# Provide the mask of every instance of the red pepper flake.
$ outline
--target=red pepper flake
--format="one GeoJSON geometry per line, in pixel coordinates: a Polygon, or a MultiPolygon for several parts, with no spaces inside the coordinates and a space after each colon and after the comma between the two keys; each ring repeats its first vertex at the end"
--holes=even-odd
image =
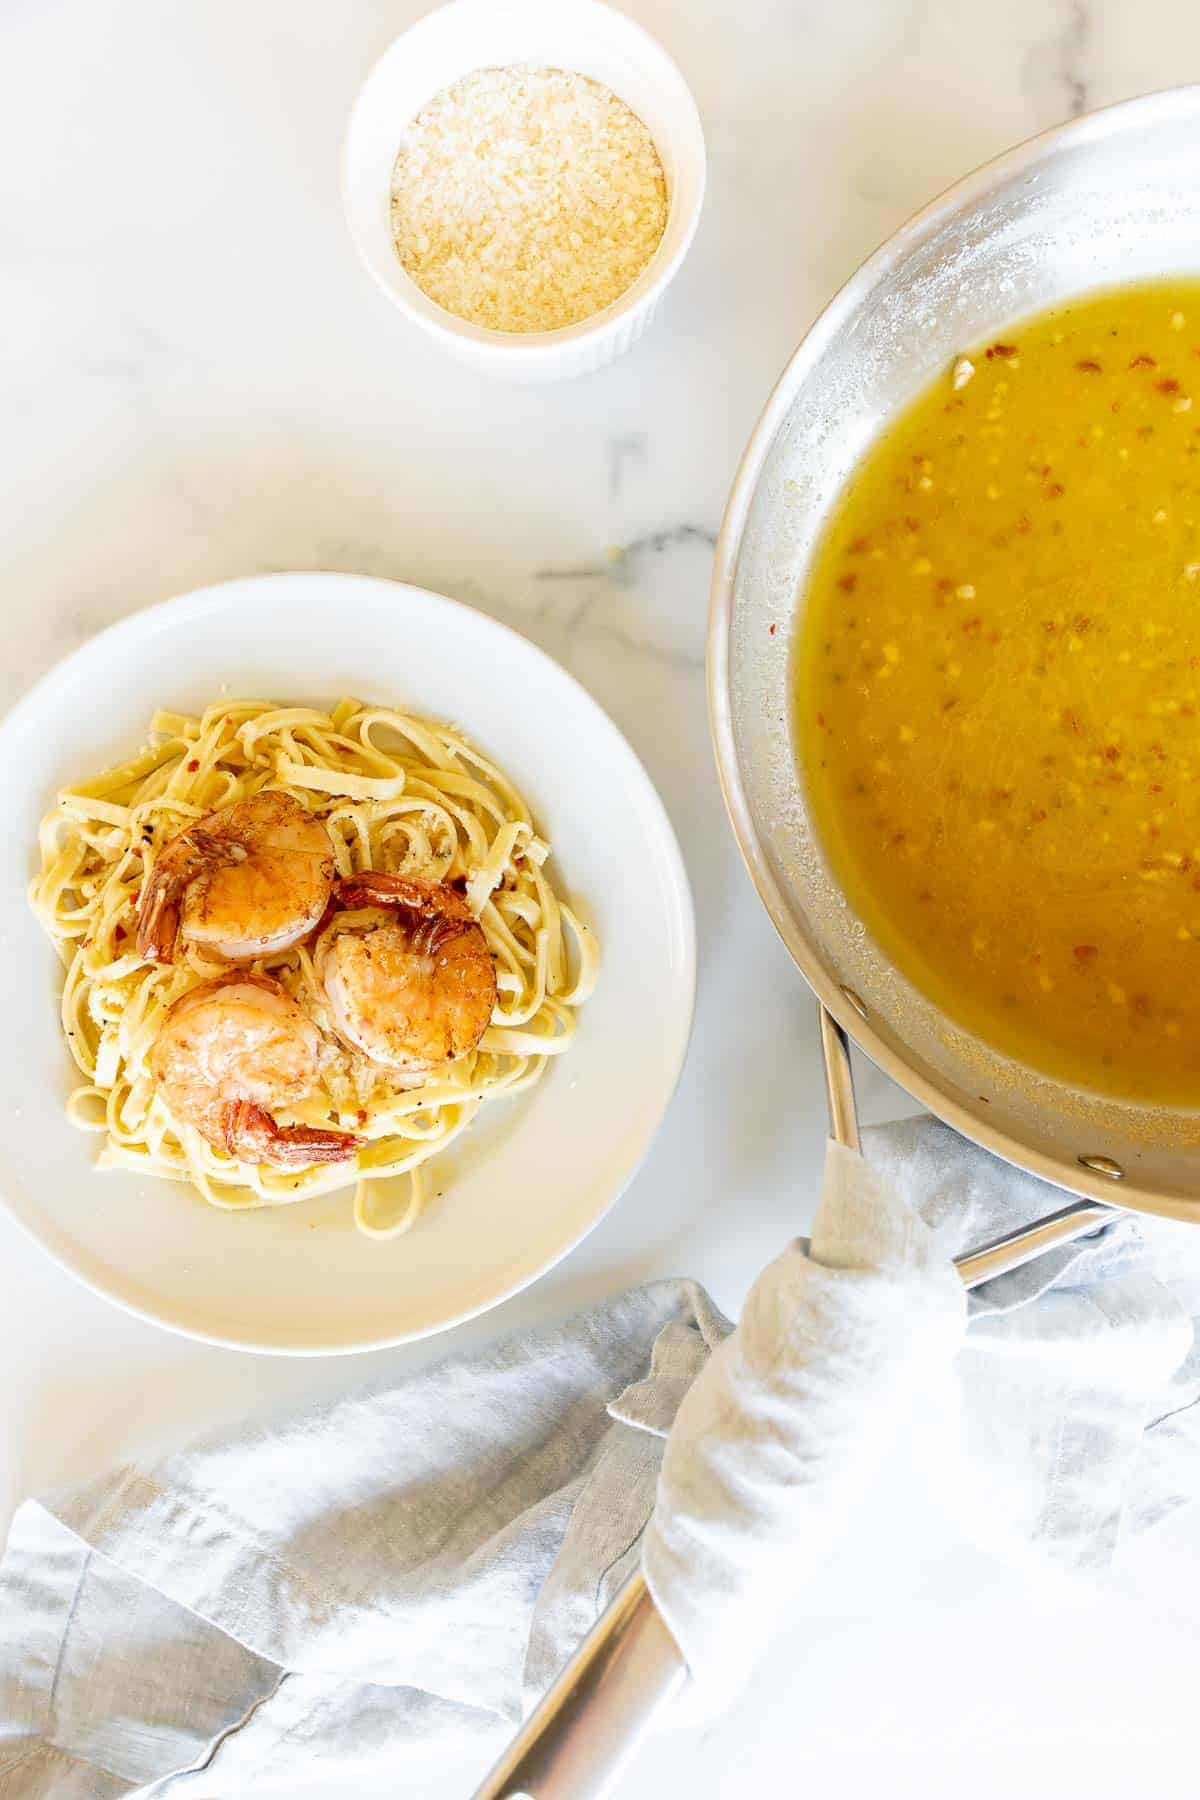
{"type": "Polygon", "coordinates": [[[1056,622],[1050,618],[1043,621],[1043,629],[1046,634],[1052,636],[1057,634],[1058,627],[1056,622]]]}
{"type": "Polygon", "coordinates": [[[870,539],[866,536],[858,536],[849,544],[849,553],[853,555],[863,555],[871,548],[870,539]]]}
{"type": "Polygon", "coordinates": [[[1047,811],[1042,808],[1034,809],[1032,816],[1032,823],[1044,823],[1048,817],[1047,811]]]}
{"type": "Polygon", "coordinates": [[[946,594],[950,593],[953,589],[954,584],[950,578],[942,577],[937,580],[935,584],[936,589],[939,593],[946,594]]]}
{"type": "Polygon", "coordinates": [[[1074,628],[1077,633],[1082,634],[1086,633],[1089,629],[1092,623],[1092,619],[1089,615],[1077,614],[1074,620],[1074,628]]]}
{"type": "Polygon", "coordinates": [[[1076,369],[1080,372],[1092,374],[1098,374],[1102,373],[1102,367],[1100,363],[1093,359],[1081,359],[1075,365],[1076,369]]]}
{"type": "Polygon", "coordinates": [[[1111,763],[1118,761],[1121,755],[1120,747],[1115,744],[1110,744],[1105,747],[1102,753],[1105,760],[1111,763]]]}
{"type": "Polygon", "coordinates": [[[988,347],[986,354],[988,360],[1011,358],[1017,354],[1017,345],[998,342],[988,347]]]}
{"type": "Polygon", "coordinates": [[[1155,383],[1156,390],[1166,396],[1178,394],[1180,390],[1180,384],[1178,380],[1172,377],[1166,377],[1155,383]]]}
{"type": "Polygon", "coordinates": [[[838,585],[841,590],[851,594],[857,588],[858,582],[857,574],[849,573],[839,578],[838,585]]]}
{"type": "Polygon", "coordinates": [[[1065,728],[1077,734],[1081,734],[1083,729],[1079,715],[1072,709],[1065,709],[1061,715],[1061,722],[1065,728]]]}
{"type": "Polygon", "coordinates": [[[777,624],[772,623],[769,628],[769,635],[775,635],[777,630],[777,624]]]}
{"type": "Polygon", "coordinates": [[[368,1115],[366,1109],[359,1109],[357,1116],[357,1121],[360,1126],[366,1126],[368,1115]]]}
{"type": "Polygon", "coordinates": [[[1097,946],[1089,944],[1079,944],[1074,947],[1073,953],[1077,961],[1085,965],[1091,963],[1098,955],[1097,946]]]}
{"type": "Polygon", "coordinates": [[[1131,370],[1141,368],[1154,368],[1158,366],[1155,358],[1147,353],[1140,353],[1131,360],[1128,366],[1131,370]]]}
{"type": "Polygon", "coordinates": [[[980,615],[975,615],[964,621],[961,628],[964,633],[970,636],[978,635],[982,627],[982,619],[980,615]]]}
{"type": "Polygon", "coordinates": [[[911,516],[905,516],[904,523],[907,531],[914,534],[918,532],[920,527],[920,520],[911,516]]]}
{"type": "Polygon", "coordinates": [[[1017,521],[1016,528],[1017,532],[1022,535],[1028,535],[1032,529],[1031,521],[1027,514],[1022,514],[1017,521]]]}
{"type": "Polygon", "coordinates": [[[126,927],[122,924],[118,923],[115,928],[114,935],[115,941],[119,943],[128,935],[126,927]]]}
{"type": "Polygon", "coordinates": [[[199,769],[200,764],[198,759],[190,759],[186,765],[188,772],[195,772],[199,769]]]}
{"type": "Polygon", "coordinates": [[[1047,498],[1052,500],[1061,498],[1065,493],[1065,488],[1061,483],[1055,482],[1048,485],[1045,491],[1047,498]]]}
{"type": "Polygon", "coordinates": [[[826,727],[826,720],[823,712],[818,712],[816,716],[816,721],[819,728],[824,730],[826,727]]]}
{"type": "Polygon", "coordinates": [[[1163,785],[1157,782],[1149,784],[1149,792],[1153,794],[1161,794],[1163,791],[1163,785]]]}

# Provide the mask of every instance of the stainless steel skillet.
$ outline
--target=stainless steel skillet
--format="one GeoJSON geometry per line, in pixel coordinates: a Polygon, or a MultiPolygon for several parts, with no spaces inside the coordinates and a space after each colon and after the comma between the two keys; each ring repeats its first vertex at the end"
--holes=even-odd
{"type": "MultiPolygon", "coordinates": [[[[832,1136],[857,1142],[847,1034],[922,1105],[995,1154],[1066,1191],[1058,1211],[959,1262],[969,1287],[1103,1223],[1112,1205],[1200,1222],[1200,1114],[1106,1101],[1026,1071],[959,1029],[887,964],[835,884],[819,849],[790,741],[788,671],[802,579],[826,518],[852,466],[882,425],[960,351],[1017,319],[1076,294],[1138,278],[1200,273],[1200,87],[1189,87],[1114,106],[1034,139],[970,176],[911,220],[852,277],[804,339],[767,404],[736,476],[715,558],[708,655],[709,704],[720,779],[734,833],[763,904],[819,1002],[832,1136]]],[[[586,1800],[609,1792],[622,1761],[684,1679],[679,1655],[638,1573],[626,1585],[477,1794],[476,1800],[586,1800]]]]}
{"type": "Polygon", "coordinates": [[[709,642],[709,697],[719,774],[735,835],[764,906],[816,996],[868,1055],[927,1108],[1000,1157],[1072,1193],[1152,1213],[1200,1219],[1200,1113],[1110,1101],[1027,1071],[955,1025],[891,967],[842,896],[820,852],[791,742],[788,674],[799,597],[810,555],[849,471],[886,419],[950,365],[955,354],[1028,314],[1082,292],[1144,277],[1200,273],[1200,88],[1190,87],[1121,104],[1037,138],[969,177],[907,224],[852,277],[802,342],[759,422],[735,480],[715,560],[709,642]]]}

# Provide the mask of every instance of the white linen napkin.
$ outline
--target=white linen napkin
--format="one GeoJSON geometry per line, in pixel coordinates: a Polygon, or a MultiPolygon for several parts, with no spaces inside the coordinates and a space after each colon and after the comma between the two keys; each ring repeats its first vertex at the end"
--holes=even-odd
{"type": "Polygon", "coordinates": [[[667,1447],[642,1559],[650,1589],[689,1665],[692,1710],[718,1709],[741,1693],[756,1659],[794,1603],[797,1591],[834,1549],[888,1453],[957,1350],[966,1326],[965,1292],[954,1270],[917,1212],[902,1203],[861,1157],[830,1143],[822,1198],[809,1247],[796,1241],[755,1281],[735,1332],[718,1347],[682,1402],[667,1447]]]}
{"type": "Polygon", "coordinates": [[[466,1795],[632,1565],[659,1489],[644,1559],[655,1594],[690,1663],[693,1708],[712,1710],[733,1700],[787,1600],[838,1540],[900,1431],[939,1504],[996,1553],[1075,1568],[1105,1567],[1125,1537],[1164,1516],[1198,1489],[1200,1246],[1189,1228],[1124,1221],[964,1300],[948,1257],[1062,1201],[926,1119],[868,1133],[869,1163],[833,1150],[811,1245],[791,1244],[755,1284],[734,1337],[701,1288],[680,1280],[635,1290],[560,1326],[449,1359],[397,1386],[356,1391],[340,1401],[134,1466],[18,1511],[0,1574],[0,1795],[78,1800],[121,1795],[299,1800],[311,1795],[466,1795]]]}

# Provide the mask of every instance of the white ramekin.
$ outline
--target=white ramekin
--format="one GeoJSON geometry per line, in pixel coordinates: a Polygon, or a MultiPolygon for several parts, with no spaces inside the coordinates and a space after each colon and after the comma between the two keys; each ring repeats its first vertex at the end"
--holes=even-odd
{"type": "Polygon", "coordinates": [[[598,0],[451,0],[398,37],[370,72],[352,111],[343,152],[343,196],[350,231],[367,268],[398,307],[452,355],[486,373],[518,380],[559,379],[594,371],[626,351],[645,331],[665,290],[684,259],[698,223],[705,185],[706,159],[701,123],[694,101],[674,61],[642,27],[598,0]],[[645,122],[655,142],[666,174],[670,210],[663,238],[648,265],[625,293],[594,317],[557,331],[519,334],[494,331],[460,320],[429,299],[403,269],[391,233],[390,194],[393,168],[404,127],[437,92],[475,68],[531,63],[577,71],[609,87],[645,122]]]}

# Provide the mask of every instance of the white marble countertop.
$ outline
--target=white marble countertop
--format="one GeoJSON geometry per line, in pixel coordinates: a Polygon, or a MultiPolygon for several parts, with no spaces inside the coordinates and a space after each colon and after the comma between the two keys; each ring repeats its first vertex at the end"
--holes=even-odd
{"type": "MultiPolygon", "coordinates": [[[[683,66],[706,120],[710,192],[696,245],[649,338],[625,361],[583,383],[525,389],[493,386],[437,357],[371,287],[348,246],[338,199],[338,147],[349,102],[368,64],[423,0],[10,0],[0,11],[0,533],[5,620],[0,706],[96,629],[154,599],[247,571],[326,567],[402,577],[464,599],[518,626],[563,662],[615,716],[649,766],[674,817],[696,890],[702,961],[695,1039],[684,1081],[650,1162],[601,1229],[536,1289],[448,1339],[351,1363],[258,1359],[187,1343],[125,1317],[73,1284],[0,1217],[0,1524],[23,1494],[103,1468],[138,1440],[181,1433],[309,1391],[327,1391],[662,1272],[697,1275],[729,1309],[779,1242],[806,1223],[825,1130],[811,1005],[744,879],[720,806],[708,748],[702,667],[709,555],[734,464],[767,391],[807,323],[856,262],[926,197],[1007,144],[1085,107],[1200,75],[1200,10],[1186,0],[840,0],[630,0],[683,66]]],[[[622,1795],[860,1794],[1121,1796],[1191,1794],[1192,1630],[1149,1575],[1166,1539],[1107,1594],[1033,1592],[946,1533],[899,1479],[807,1603],[738,1715],[705,1733],[673,1731],[652,1744],[622,1795]]],[[[878,1117],[904,1108],[903,1097],[864,1070],[864,1109],[878,1117]]]]}

